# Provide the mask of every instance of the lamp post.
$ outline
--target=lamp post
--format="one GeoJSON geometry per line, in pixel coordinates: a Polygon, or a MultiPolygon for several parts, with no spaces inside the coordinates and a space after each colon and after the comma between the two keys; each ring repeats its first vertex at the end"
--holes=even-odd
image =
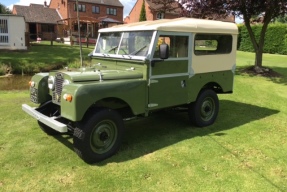
{"type": "Polygon", "coordinates": [[[79,9],[78,0],[76,0],[77,12],[77,16],[78,30],[79,41],[80,51],[80,59],[81,67],[83,67],[83,63],[82,52],[82,46],[81,39],[80,28],[79,13],[79,9]]]}

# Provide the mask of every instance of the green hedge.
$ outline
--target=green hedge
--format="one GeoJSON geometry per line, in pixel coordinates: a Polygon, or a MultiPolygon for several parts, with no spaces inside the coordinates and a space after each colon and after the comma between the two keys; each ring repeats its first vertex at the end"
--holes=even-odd
{"type": "MultiPolygon", "coordinates": [[[[265,53],[278,54],[282,54],[287,55],[287,25],[285,24],[269,24],[266,34],[265,39],[264,49],[263,52],[265,53]]],[[[242,51],[253,52],[254,52],[254,49],[249,36],[247,29],[244,25],[240,25],[238,26],[239,30],[238,45],[238,50],[242,51]]],[[[262,26],[261,24],[257,24],[252,26],[252,30],[254,31],[255,36],[259,41],[259,38],[262,26]]]]}

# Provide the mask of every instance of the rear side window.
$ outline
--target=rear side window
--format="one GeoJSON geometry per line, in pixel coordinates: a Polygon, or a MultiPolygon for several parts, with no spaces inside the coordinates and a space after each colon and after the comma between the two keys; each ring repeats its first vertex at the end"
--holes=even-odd
{"type": "Polygon", "coordinates": [[[222,54],[227,54],[231,52],[232,50],[232,36],[230,35],[207,34],[196,34],[194,41],[194,51],[195,55],[203,55],[222,54]]]}

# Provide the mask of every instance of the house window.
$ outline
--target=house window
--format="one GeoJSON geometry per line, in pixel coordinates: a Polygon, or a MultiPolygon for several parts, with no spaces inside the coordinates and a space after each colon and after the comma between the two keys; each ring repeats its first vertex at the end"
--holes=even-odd
{"type": "Polygon", "coordinates": [[[202,55],[221,54],[229,54],[232,50],[232,36],[230,35],[223,35],[205,34],[198,34],[195,36],[194,43],[194,51],[195,55],[202,55]]]}
{"type": "Polygon", "coordinates": [[[44,32],[54,32],[54,25],[48,24],[42,24],[41,27],[41,31],[44,32]]]}
{"type": "Polygon", "coordinates": [[[117,15],[117,13],[115,12],[117,12],[116,8],[107,8],[107,14],[110,15],[117,15]]]}
{"type": "Polygon", "coordinates": [[[92,6],[92,13],[100,13],[100,7],[96,6],[92,6]]]}
{"type": "Polygon", "coordinates": [[[164,19],[164,13],[157,13],[156,15],[156,19],[164,19]]]}
{"type": "Polygon", "coordinates": [[[9,39],[8,26],[8,19],[0,19],[0,45],[3,44],[7,44],[9,43],[9,39]]]}
{"type": "MultiPolygon", "coordinates": [[[[86,12],[86,6],[82,4],[78,4],[78,8],[79,12],[86,12]]],[[[77,7],[75,3],[74,6],[74,11],[77,11],[77,7]]]]}

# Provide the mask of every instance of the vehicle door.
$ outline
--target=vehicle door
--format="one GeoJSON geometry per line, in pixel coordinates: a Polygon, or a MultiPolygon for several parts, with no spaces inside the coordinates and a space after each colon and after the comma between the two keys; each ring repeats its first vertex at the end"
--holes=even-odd
{"type": "Polygon", "coordinates": [[[189,72],[191,69],[191,51],[189,51],[191,48],[191,34],[183,33],[165,33],[167,32],[157,34],[154,47],[152,52],[155,53],[152,55],[153,59],[151,61],[149,71],[149,93],[148,95],[149,101],[148,105],[149,109],[157,109],[184,104],[188,103],[187,88],[187,81],[189,77],[189,72]],[[169,58],[163,60],[159,58],[159,44],[167,44],[169,47],[169,58]]]}

